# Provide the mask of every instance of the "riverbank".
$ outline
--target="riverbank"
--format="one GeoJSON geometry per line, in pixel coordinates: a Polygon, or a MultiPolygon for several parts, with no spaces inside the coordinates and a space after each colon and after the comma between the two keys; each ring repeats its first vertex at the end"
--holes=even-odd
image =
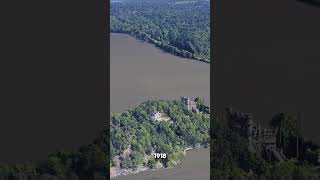
{"type": "MultiPolygon", "coordinates": [[[[182,160],[179,160],[176,162],[177,166],[175,167],[164,168],[163,165],[159,166],[158,164],[158,167],[154,169],[151,169],[147,167],[140,167],[134,170],[132,169],[123,169],[116,167],[111,167],[110,170],[110,178],[114,179],[115,178],[121,176],[126,176],[136,174],[141,172],[150,171],[154,171],[162,169],[169,169],[176,168],[180,165],[181,161],[182,160]]],[[[199,148],[195,148],[189,147],[185,149],[182,152],[185,158],[187,151],[194,149],[201,149],[199,148]]]]}
{"type": "Polygon", "coordinates": [[[111,167],[110,170],[110,178],[112,178],[112,179],[117,177],[120,176],[124,176],[134,174],[138,174],[136,173],[143,172],[151,169],[148,168],[146,167],[137,168],[136,170],[128,169],[123,169],[115,167],[111,167]]]}
{"type": "Polygon", "coordinates": [[[148,35],[143,33],[138,32],[124,31],[111,31],[111,33],[113,33],[126,34],[131,36],[144,42],[146,42],[150,43],[154,45],[158,48],[166,52],[179,57],[191,59],[210,64],[210,62],[211,62],[209,58],[201,57],[198,55],[176,47],[169,44],[164,44],[161,42],[152,38],[148,35]]]}

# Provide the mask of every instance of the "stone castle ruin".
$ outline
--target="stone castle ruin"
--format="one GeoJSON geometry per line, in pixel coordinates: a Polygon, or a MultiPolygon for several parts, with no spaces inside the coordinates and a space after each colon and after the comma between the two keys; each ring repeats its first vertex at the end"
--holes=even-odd
{"type": "Polygon", "coordinates": [[[181,96],[181,102],[186,105],[189,111],[195,112],[199,112],[199,109],[197,107],[196,102],[190,99],[189,97],[181,96]]]}
{"type": "Polygon", "coordinates": [[[263,128],[260,125],[253,121],[253,118],[251,114],[247,113],[235,112],[231,109],[227,109],[227,115],[229,126],[233,129],[237,130],[241,136],[246,137],[248,141],[248,148],[251,153],[254,153],[266,158],[269,160],[275,160],[282,161],[286,159],[282,152],[282,150],[277,148],[276,141],[277,143],[277,134],[278,128],[273,128],[269,129],[263,128]]]}

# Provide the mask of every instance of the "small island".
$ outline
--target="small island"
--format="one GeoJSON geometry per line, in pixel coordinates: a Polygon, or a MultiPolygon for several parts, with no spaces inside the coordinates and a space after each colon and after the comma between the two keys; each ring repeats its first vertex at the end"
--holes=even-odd
{"type": "Polygon", "coordinates": [[[114,113],[111,120],[110,125],[111,143],[110,141],[111,151],[110,177],[113,177],[135,173],[151,169],[168,168],[175,167],[179,165],[181,159],[185,154],[188,149],[204,147],[209,147],[209,131],[210,123],[209,108],[204,104],[202,99],[196,98],[194,101],[187,97],[181,97],[180,100],[169,101],[167,100],[148,101],[133,109],[122,113],[114,113]],[[155,158],[154,153],[166,156],[161,158],[155,158]]]}

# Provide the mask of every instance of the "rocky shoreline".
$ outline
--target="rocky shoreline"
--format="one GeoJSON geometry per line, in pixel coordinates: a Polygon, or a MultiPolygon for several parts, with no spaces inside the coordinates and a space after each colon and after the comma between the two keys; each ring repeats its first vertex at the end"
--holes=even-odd
{"type": "Polygon", "coordinates": [[[146,167],[142,167],[135,169],[137,170],[127,169],[123,169],[115,167],[111,167],[110,170],[110,178],[115,178],[119,176],[123,176],[127,175],[134,174],[145,171],[149,170],[150,169],[146,167]]]}
{"type": "MultiPolygon", "coordinates": [[[[131,169],[124,169],[117,167],[111,167],[110,170],[110,177],[111,179],[115,178],[119,176],[123,176],[135,174],[146,171],[153,170],[165,169],[169,169],[170,168],[165,168],[162,166],[158,166],[157,168],[153,169],[151,169],[147,167],[140,167],[135,170],[131,169]]],[[[184,156],[185,156],[188,150],[195,149],[193,148],[189,147],[185,149],[184,150],[183,152],[184,156]]],[[[178,165],[180,164],[180,160],[177,164],[178,165]]]]}

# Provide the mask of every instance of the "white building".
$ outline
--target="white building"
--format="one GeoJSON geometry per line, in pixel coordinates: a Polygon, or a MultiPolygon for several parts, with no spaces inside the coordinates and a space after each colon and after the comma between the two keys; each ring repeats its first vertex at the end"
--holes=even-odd
{"type": "Polygon", "coordinates": [[[151,118],[155,120],[159,120],[157,119],[161,118],[161,116],[162,116],[160,112],[155,112],[151,113],[151,118]]]}

